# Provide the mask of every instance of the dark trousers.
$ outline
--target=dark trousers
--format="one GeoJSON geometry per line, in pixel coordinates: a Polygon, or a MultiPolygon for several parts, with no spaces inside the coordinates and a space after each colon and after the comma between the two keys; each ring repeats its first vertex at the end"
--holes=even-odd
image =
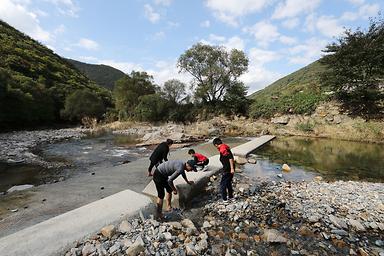
{"type": "Polygon", "coordinates": [[[209,159],[206,159],[205,161],[201,163],[198,163],[195,165],[203,167],[209,164],[209,159]]]}
{"type": "Polygon", "coordinates": [[[230,172],[226,172],[222,174],[222,178],[220,184],[220,189],[222,197],[223,200],[227,200],[227,196],[228,194],[228,198],[233,198],[233,193],[232,182],[233,174],[230,173],[230,172]]]}

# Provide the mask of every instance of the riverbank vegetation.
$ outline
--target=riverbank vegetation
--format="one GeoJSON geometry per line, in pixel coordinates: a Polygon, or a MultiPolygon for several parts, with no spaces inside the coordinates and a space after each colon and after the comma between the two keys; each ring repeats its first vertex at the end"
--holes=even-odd
{"type": "MultiPolygon", "coordinates": [[[[187,84],[172,78],[161,85],[156,84],[152,76],[144,71],[133,71],[129,74],[116,73],[116,76],[108,78],[106,87],[111,87],[111,81],[116,79],[112,91],[102,87],[95,82],[104,83],[87,72],[88,78],[66,60],[55,54],[49,49],[3,22],[0,23],[1,55],[6,57],[0,59],[0,129],[11,128],[24,128],[39,124],[65,123],[93,119],[107,123],[115,121],[176,122],[189,123],[200,120],[209,120],[216,116],[223,115],[228,117],[239,116],[249,117],[253,119],[270,118],[281,115],[311,115],[321,103],[333,100],[340,102],[343,113],[370,119],[379,119],[383,117],[384,95],[383,91],[384,69],[382,60],[384,56],[384,23],[382,18],[372,19],[368,29],[348,30],[335,42],[329,44],[324,50],[325,56],[319,60],[281,79],[248,97],[247,88],[238,78],[248,70],[248,58],[243,51],[198,43],[180,55],[177,64],[179,72],[188,73],[192,78],[191,83],[187,84]]],[[[307,130],[308,126],[298,125],[303,130],[307,130]]],[[[78,63],[77,67],[90,68],[78,63]]]]}

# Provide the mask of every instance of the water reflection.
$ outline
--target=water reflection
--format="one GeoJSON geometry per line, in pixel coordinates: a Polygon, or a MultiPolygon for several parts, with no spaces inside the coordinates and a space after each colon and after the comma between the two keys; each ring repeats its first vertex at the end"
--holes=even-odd
{"type": "Polygon", "coordinates": [[[274,165],[281,166],[281,164],[286,163],[296,168],[319,173],[328,179],[333,180],[337,179],[352,180],[384,181],[384,145],[344,141],[328,139],[317,139],[297,137],[280,137],[254,152],[258,157],[260,162],[268,160],[269,164],[264,162],[264,165],[273,167],[274,165]]]}

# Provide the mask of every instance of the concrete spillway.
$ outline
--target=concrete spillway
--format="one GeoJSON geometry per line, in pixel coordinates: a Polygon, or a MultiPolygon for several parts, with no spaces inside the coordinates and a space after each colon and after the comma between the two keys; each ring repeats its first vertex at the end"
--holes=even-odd
{"type": "Polygon", "coordinates": [[[233,154],[238,156],[245,157],[251,152],[267,143],[275,138],[275,136],[269,135],[265,135],[254,139],[248,142],[236,147],[232,149],[233,154]]]}
{"type": "Polygon", "coordinates": [[[150,208],[153,207],[151,200],[147,196],[128,190],[123,191],[73,210],[30,227],[0,239],[0,256],[24,256],[28,255],[33,256],[58,255],[58,253],[71,247],[75,241],[80,241],[89,235],[96,233],[103,227],[108,224],[117,222],[122,219],[132,217],[140,211],[154,211],[150,208]]]}
{"type": "MultiPolygon", "coordinates": [[[[178,195],[173,195],[172,201],[175,205],[179,206],[183,206],[195,195],[200,192],[201,188],[205,186],[210,176],[214,175],[220,170],[222,166],[219,160],[219,156],[217,155],[209,158],[210,161],[208,167],[208,171],[202,172],[188,172],[187,175],[188,179],[194,181],[195,185],[191,186],[187,184],[180,175],[174,182],[174,184],[179,191],[178,195]]],[[[251,152],[267,143],[275,138],[275,136],[268,135],[264,136],[261,136],[241,145],[237,146],[232,149],[233,154],[237,156],[245,157],[251,152]]],[[[155,185],[153,181],[152,181],[144,188],[143,193],[153,197],[157,197],[157,193],[155,185]]]]}
{"type": "MultiPolygon", "coordinates": [[[[153,204],[149,197],[129,190],[125,190],[105,198],[86,205],[32,226],[0,239],[0,256],[14,256],[37,255],[41,256],[50,255],[55,255],[73,246],[73,243],[99,231],[102,227],[108,224],[116,223],[122,219],[131,217],[141,211],[147,211],[154,212],[153,204]]],[[[195,185],[191,186],[185,183],[182,177],[178,177],[174,183],[178,190],[178,195],[173,198],[173,203],[182,205],[189,201],[193,196],[197,195],[206,184],[211,176],[219,171],[222,166],[219,160],[219,156],[217,155],[209,158],[210,160],[208,171],[204,172],[192,172],[187,173],[188,179],[195,181],[195,185]]],[[[245,156],[250,152],[270,141],[275,136],[262,136],[232,149],[234,154],[240,156],[245,156]]],[[[142,193],[155,197],[157,196],[156,188],[152,180],[144,189],[142,193]]]]}

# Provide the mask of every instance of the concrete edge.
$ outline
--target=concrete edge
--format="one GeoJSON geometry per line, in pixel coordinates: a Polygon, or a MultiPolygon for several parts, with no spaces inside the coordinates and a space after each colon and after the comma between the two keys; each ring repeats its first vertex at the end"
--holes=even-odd
{"type": "Polygon", "coordinates": [[[69,249],[74,246],[77,241],[81,241],[97,233],[105,226],[111,224],[118,224],[121,220],[131,218],[137,215],[140,211],[147,215],[154,212],[154,205],[148,196],[129,190],[125,190],[105,198],[86,205],[32,226],[0,239],[0,255],[5,256],[23,256],[32,255],[30,256],[58,255],[62,254],[69,249]]]}

